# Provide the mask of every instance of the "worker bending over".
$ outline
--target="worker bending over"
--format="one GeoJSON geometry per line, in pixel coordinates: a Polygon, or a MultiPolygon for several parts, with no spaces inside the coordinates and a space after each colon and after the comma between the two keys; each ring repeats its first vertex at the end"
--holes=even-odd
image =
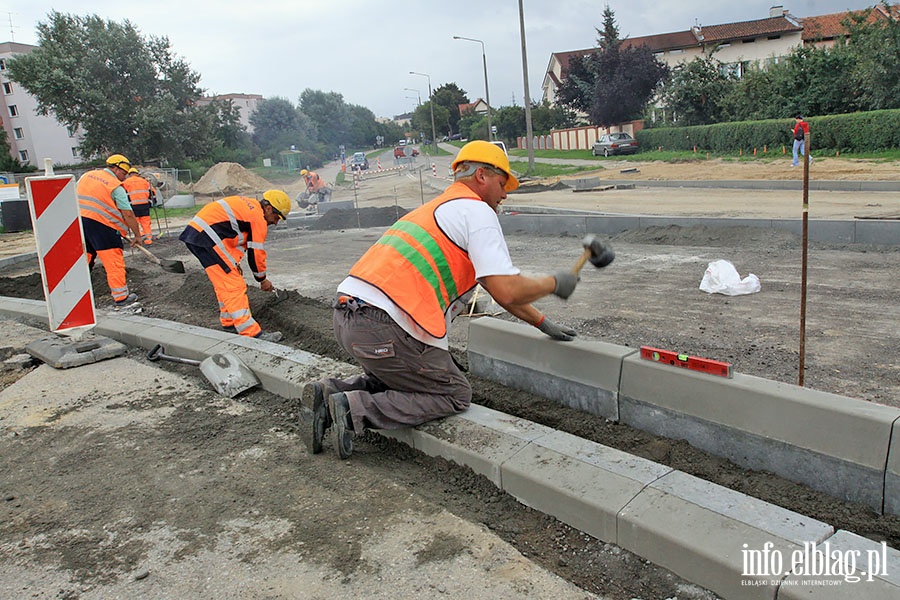
{"type": "Polygon", "coordinates": [[[317,173],[304,169],[300,172],[306,184],[306,191],[311,203],[315,203],[319,201],[324,201],[327,193],[327,184],[320,177],[317,173]]]}
{"type": "Polygon", "coordinates": [[[138,295],[128,291],[122,239],[128,239],[132,247],[140,244],[140,229],[122,182],[131,168],[130,160],[120,154],[112,154],[106,161],[106,168],[88,171],[79,180],[76,188],[88,262],[91,269],[98,257],[104,269],[111,295],[117,308],[137,303],[138,295]],[[129,231],[133,232],[133,237],[127,238],[129,231]]]}
{"type": "Polygon", "coordinates": [[[240,196],[228,197],[205,205],[189,223],[178,238],[186,244],[189,251],[198,258],[213,286],[219,303],[219,319],[224,330],[246,336],[276,342],[283,337],[279,331],[264,332],[252,316],[247,291],[240,264],[246,252],[251,272],[263,291],[271,291],[275,288],[267,276],[265,243],[269,227],[285,219],[291,208],[291,201],[285,192],[273,189],[265,192],[262,200],[240,196]]]}
{"type": "Polygon", "coordinates": [[[147,179],[141,177],[137,168],[130,167],[127,178],[122,182],[122,187],[126,190],[132,209],[141,231],[142,244],[152,245],[152,225],[150,216],[151,198],[154,192],[150,183],[147,179]]]}
{"type": "Polygon", "coordinates": [[[508,312],[557,340],[569,341],[576,331],[554,324],[530,303],[551,294],[567,299],[575,289],[578,276],[570,271],[535,278],[523,276],[512,263],[497,214],[501,201],[518,186],[504,150],[484,140],[466,143],[452,163],[455,181],[443,194],[399,219],[358,261],[338,287],[332,322],[337,342],[362,365],[365,374],[346,380],[329,379],[306,384],[301,393],[301,413],[304,441],[310,453],[321,453],[324,433],[331,426],[335,450],[341,459],[351,456],[353,435],[368,428],[389,429],[409,427],[466,410],[471,402],[472,388],[449,353],[448,332],[452,318],[461,312],[477,282],[508,312]]]}

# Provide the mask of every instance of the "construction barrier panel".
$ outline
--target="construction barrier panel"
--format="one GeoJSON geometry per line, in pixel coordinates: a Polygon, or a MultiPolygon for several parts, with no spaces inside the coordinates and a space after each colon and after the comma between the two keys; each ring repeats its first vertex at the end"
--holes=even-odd
{"type": "Polygon", "coordinates": [[[27,177],[25,183],[27,196],[33,224],[37,251],[47,305],[50,330],[55,332],[81,327],[93,327],[95,323],[95,306],[88,263],[85,257],[85,247],[73,175],[27,177]]]}

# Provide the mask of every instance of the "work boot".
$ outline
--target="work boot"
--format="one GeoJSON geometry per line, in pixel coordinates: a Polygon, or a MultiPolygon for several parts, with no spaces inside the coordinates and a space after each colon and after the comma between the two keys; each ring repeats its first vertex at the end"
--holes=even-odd
{"type": "Polygon", "coordinates": [[[329,409],[332,419],[332,440],[335,451],[341,460],[348,459],[352,455],[353,447],[353,428],[348,399],[345,393],[339,392],[330,395],[328,398],[329,409]]]}
{"type": "Polygon", "coordinates": [[[136,303],[138,301],[138,297],[136,293],[130,293],[127,297],[120,300],[116,300],[115,305],[117,308],[126,307],[136,303]]]}
{"type": "Polygon", "coordinates": [[[277,331],[271,331],[269,332],[261,332],[254,337],[263,341],[276,342],[280,341],[283,337],[281,332],[277,331]]]}
{"type": "Polygon", "coordinates": [[[230,333],[236,334],[238,333],[235,326],[234,325],[231,325],[227,326],[222,326],[223,331],[230,333]]]}
{"type": "Polygon", "coordinates": [[[330,394],[338,391],[323,382],[312,382],[304,385],[301,394],[301,406],[300,417],[302,429],[301,435],[308,452],[312,454],[322,453],[323,448],[322,444],[325,432],[331,426],[332,422],[327,399],[330,394]]]}

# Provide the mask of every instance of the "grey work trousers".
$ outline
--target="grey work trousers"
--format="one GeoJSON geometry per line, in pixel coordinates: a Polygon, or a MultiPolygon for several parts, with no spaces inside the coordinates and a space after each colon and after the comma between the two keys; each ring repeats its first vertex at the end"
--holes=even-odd
{"type": "Polygon", "coordinates": [[[470,406],[472,387],[454,362],[448,351],[424,344],[409,335],[382,310],[365,304],[358,306],[354,302],[352,306],[335,307],[333,318],[334,333],[339,344],[359,362],[366,374],[346,380],[329,380],[329,384],[347,395],[355,433],[362,434],[366,428],[393,429],[415,426],[431,420],[462,412],[470,406]]]}

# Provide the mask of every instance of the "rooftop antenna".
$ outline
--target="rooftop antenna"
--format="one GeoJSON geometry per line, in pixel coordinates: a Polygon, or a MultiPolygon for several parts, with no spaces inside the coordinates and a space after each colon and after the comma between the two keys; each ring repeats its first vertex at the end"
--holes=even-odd
{"type": "Polygon", "coordinates": [[[20,28],[13,25],[13,13],[7,11],[8,18],[10,31],[10,41],[15,43],[14,34],[14,30],[20,28]]]}

